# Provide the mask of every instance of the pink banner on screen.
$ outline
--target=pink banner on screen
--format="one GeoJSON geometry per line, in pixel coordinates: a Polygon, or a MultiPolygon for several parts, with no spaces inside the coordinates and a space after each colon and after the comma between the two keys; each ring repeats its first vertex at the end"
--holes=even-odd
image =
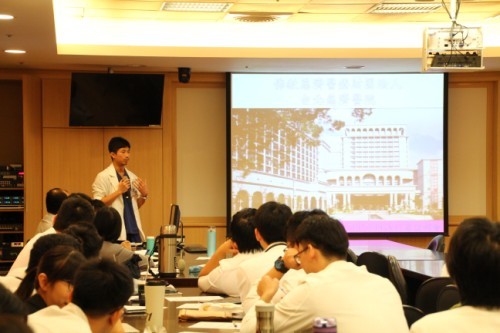
{"type": "Polygon", "coordinates": [[[348,233],[399,233],[397,232],[406,233],[440,233],[444,232],[444,220],[393,220],[395,221],[387,220],[347,220],[341,221],[348,233]]]}

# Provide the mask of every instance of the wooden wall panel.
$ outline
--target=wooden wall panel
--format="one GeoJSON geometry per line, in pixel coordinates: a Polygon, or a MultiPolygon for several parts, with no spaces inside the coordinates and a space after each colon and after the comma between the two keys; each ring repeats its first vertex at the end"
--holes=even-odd
{"type": "Polygon", "coordinates": [[[71,82],[70,78],[44,78],[42,83],[43,91],[42,105],[43,111],[43,127],[69,127],[69,118],[70,96],[71,82]]]}

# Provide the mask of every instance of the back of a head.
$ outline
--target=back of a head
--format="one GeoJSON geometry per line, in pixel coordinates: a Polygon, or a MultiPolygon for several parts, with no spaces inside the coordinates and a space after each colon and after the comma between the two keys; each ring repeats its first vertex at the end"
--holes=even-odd
{"type": "Polygon", "coordinates": [[[75,276],[72,302],[80,307],[87,316],[94,317],[99,317],[110,314],[124,306],[133,292],[133,281],[129,271],[123,266],[110,260],[102,259],[93,259],[81,265],[75,276]]]}
{"type": "Polygon", "coordinates": [[[111,138],[108,144],[108,149],[109,153],[116,153],[119,149],[124,148],[131,148],[130,143],[125,138],[121,137],[115,137],[111,138]]]}
{"type": "Polygon", "coordinates": [[[349,245],[348,235],[343,225],[337,220],[328,216],[327,214],[311,215],[302,221],[296,230],[295,237],[295,243],[297,244],[302,243],[307,244],[309,243],[320,250],[325,257],[335,257],[341,259],[345,259],[349,245]]]}
{"type": "Polygon", "coordinates": [[[500,222],[492,222],[485,218],[471,218],[463,221],[456,230],[450,241],[446,262],[450,276],[454,279],[458,287],[461,297],[461,301],[463,305],[467,305],[500,309],[500,288],[497,287],[500,280],[500,222]]]}
{"type": "Polygon", "coordinates": [[[254,219],[255,227],[263,238],[268,244],[280,241],[285,241],[285,230],[287,221],[292,215],[292,211],[287,205],[272,201],[263,204],[258,208],[254,219]]]}
{"type": "Polygon", "coordinates": [[[20,298],[24,300],[29,298],[33,291],[36,277],[37,267],[43,255],[56,246],[63,246],[68,249],[72,249],[80,252],[82,251],[82,247],[80,243],[77,239],[70,235],[57,233],[58,234],[50,234],[40,237],[34,244],[30,252],[29,262],[26,270],[26,274],[15,293],[20,298]]]}
{"type": "MultiPolygon", "coordinates": [[[[42,273],[46,274],[48,282],[53,283],[57,281],[73,281],[75,273],[82,263],[86,260],[82,253],[70,246],[59,245],[52,248],[43,255],[37,267],[37,276],[42,273]]],[[[39,289],[39,283],[38,279],[35,279],[35,288],[39,289]]]]}
{"type": "Polygon", "coordinates": [[[0,283],[0,315],[10,315],[17,316],[23,319],[26,319],[28,314],[28,310],[22,300],[16,296],[9,290],[5,286],[0,283]]]}
{"type": "Polygon", "coordinates": [[[250,253],[260,251],[261,247],[258,241],[256,240],[254,231],[255,227],[253,220],[257,209],[251,208],[245,208],[236,213],[233,217],[230,225],[231,235],[231,239],[237,244],[239,253],[250,253]]]}
{"type": "Polygon", "coordinates": [[[64,230],[63,233],[67,234],[72,236],[78,240],[82,247],[82,252],[84,256],[88,259],[93,258],[98,256],[101,249],[103,243],[103,239],[99,234],[96,228],[93,224],[85,222],[76,222],[64,230]]]}
{"type": "Polygon", "coordinates": [[[55,218],[54,223],[54,230],[61,232],[72,224],[76,222],[84,221],[92,224],[95,215],[94,210],[92,206],[89,201],[82,198],[78,196],[72,196],[70,195],[62,204],[55,218]]]}
{"type": "Polygon", "coordinates": [[[323,215],[328,216],[327,213],[322,210],[318,209],[311,210],[304,210],[295,212],[290,218],[287,222],[286,227],[286,241],[292,244],[296,243],[295,238],[295,232],[298,227],[307,217],[315,215],[323,215]]]}
{"type": "Polygon", "coordinates": [[[0,333],[33,333],[33,331],[28,325],[25,319],[18,316],[12,315],[8,315],[0,314],[0,333]]]}
{"type": "Polygon", "coordinates": [[[99,209],[96,213],[94,220],[94,224],[99,234],[104,240],[110,242],[116,242],[120,236],[122,224],[120,215],[116,209],[112,207],[105,206],[99,209]]]}
{"type": "Polygon", "coordinates": [[[46,197],[45,200],[47,212],[53,214],[57,214],[59,209],[63,202],[68,196],[66,192],[60,188],[53,188],[46,193],[46,197]]]}

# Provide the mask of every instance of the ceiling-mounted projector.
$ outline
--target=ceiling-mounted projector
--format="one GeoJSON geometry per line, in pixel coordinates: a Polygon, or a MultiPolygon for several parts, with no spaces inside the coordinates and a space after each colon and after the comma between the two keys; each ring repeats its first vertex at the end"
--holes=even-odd
{"type": "Polygon", "coordinates": [[[423,62],[423,71],[456,71],[479,70],[484,69],[482,56],[483,46],[482,29],[479,27],[465,27],[455,24],[449,28],[427,28],[424,33],[423,62]]]}

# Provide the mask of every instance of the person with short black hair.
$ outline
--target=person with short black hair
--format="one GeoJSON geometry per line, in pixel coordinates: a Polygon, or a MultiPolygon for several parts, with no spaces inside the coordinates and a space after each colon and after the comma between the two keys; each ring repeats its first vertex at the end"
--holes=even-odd
{"type": "Polygon", "coordinates": [[[92,259],[83,264],[75,274],[72,298],[72,302],[62,309],[56,306],[48,307],[28,316],[28,323],[36,332],[53,333],[104,333],[123,330],[118,328],[121,323],[124,307],[133,292],[133,281],[126,269],[121,265],[106,259],[92,259]]]}
{"type": "Polygon", "coordinates": [[[36,233],[40,233],[45,231],[49,229],[53,226],[54,219],[63,201],[68,198],[68,192],[60,188],[51,188],[46,194],[45,201],[47,214],[43,217],[39,224],[37,228],[36,233]]]}
{"type": "Polygon", "coordinates": [[[256,212],[255,208],[244,208],[233,215],[230,225],[231,237],[218,248],[200,272],[198,279],[198,285],[201,290],[206,292],[226,294],[230,296],[239,296],[238,282],[236,276],[237,269],[241,263],[251,258],[260,253],[262,249],[255,237],[253,218],[256,212]],[[226,258],[228,254],[232,257],[226,258]]]}
{"type": "Polygon", "coordinates": [[[26,321],[28,312],[24,303],[17,297],[13,294],[6,288],[0,284],[0,332],[5,333],[33,333],[31,329],[27,326],[26,321]]]}
{"type": "Polygon", "coordinates": [[[34,286],[36,293],[25,300],[29,313],[33,313],[42,309],[48,306],[55,305],[62,307],[66,305],[70,302],[70,294],[72,290],[75,272],[85,259],[81,252],[70,246],[58,245],[46,252],[41,259],[37,266],[36,273],[36,277],[34,281],[34,286]]]}
{"type": "Polygon", "coordinates": [[[143,230],[139,210],[147,200],[149,192],[147,183],[136,175],[126,167],[129,161],[131,145],[127,140],[121,137],[112,137],[108,144],[108,149],[112,163],[104,170],[97,175],[92,186],[93,197],[102,201],[105,205],[113,207],[119,212],[122,219],[122,225],[119,240],[128,240],[132,242],[144,242],[146,239],[143,230]]]}
{"type": "Polygon", "coordinates": [[[64,229],[63,233],[73,236],[81,245],[83,255],[88,259],[94,258],[98,257],[103,244],[103,240],[99,233],[94,225],[85,221],[77,222],[64,229]]]}
{"type": "Polygon", "coordinates": [[[253,283],[263,276],[273,265],[277,257],[283,254],[284,249],[286,248],[285,229],[287,221],[292,215],[292,211],[287,205],[273,201],[262,204],[257,210],[254,218],[255,230],[255,237],[263,249],[263,252],[244,262],[239,266],[236,273],[238,284],[239,295],[242,302],[244,301],[253,283]]]}
{"type": "Polygon", "coordinates": [[[500,222],[492,222],[485,218],[467,218],[460,224],[451,238],[446,259],[446,264],[450,277],[455,281],[460,294],[461,306],[447,310],[427,315],[413,324],[411,328],[411,333],[457,332],[467,332],[495,333],[500,331],[500,290],[499,286],[500,276],[500,222]]]}
{"type": "Polygon", "coordinates": [[[25,277],[20,282],[19,287],[15,290],[15,294],[21,299],[25,301],[31,296],[32,296],[35,285],[35,281],[37,278],[37,268],[43,256],[53,248],[57,246],[61,246],[67,249],[76,250],[80,252],[82,251],[81,243],[76,239],[73,236],[61,233],[53,234],[42,236],[35,242],[31,251],[25,277]]]}
{"type": "MultiPolygon", "coordinates": [[[[349,243],[346,231],[340,222],[324,214],[308,216],[296,229],[294,247],[297,252],[293,257],[295,262],[307,273],[299,285],[292,289],[274,306],[274,333],[311,330],[315,317],[335,318],[341,332],[408,333],[408,328],[399,294],[391,282],[387,279],[368,272],[364,266],[358,266],[345,260],[349,243]]],[[[260,297],[261,302],[269,303],[279,289],[279,280],[266,275],[262,277],[260,285],[261,290],[260,297]]],[[[256,314],[255,305],[246,313],[240,329],[242,333],[256,332],[256,314]]]]}
{"type": "Polygon", "coordinates": [[[72,194],[65,200],[64,200],[54,220],[54,226],[42,233],[37,234],[30,239],[23,248],[16,258],[10,269],[8,274],[22,279],[25,275],[25,270],[28,265],[30,256],[30,252],[34,244],[39,238],[49,234],[59,233],[68,227],[73,224],[82,222],[91,224],[94,217],[94,211],[89,201],[77,195],[72,194]]]}
{"type": "Polygon", "coordinates": [[[117,210],[112,207],[105,206],[97,211],[94,221],[94,224],[99,234],[103,239],[104,241],[100,250],[100,254],[101,258],[106,258],[127,266],[131,273],[131,277],[140,278],[140,271],[145,271],[148,267],[148,263],[149,259],[144,255],[140,255],[135,253],[125,246],[117,243],[121,230],[121,218],[117,210]]]}

